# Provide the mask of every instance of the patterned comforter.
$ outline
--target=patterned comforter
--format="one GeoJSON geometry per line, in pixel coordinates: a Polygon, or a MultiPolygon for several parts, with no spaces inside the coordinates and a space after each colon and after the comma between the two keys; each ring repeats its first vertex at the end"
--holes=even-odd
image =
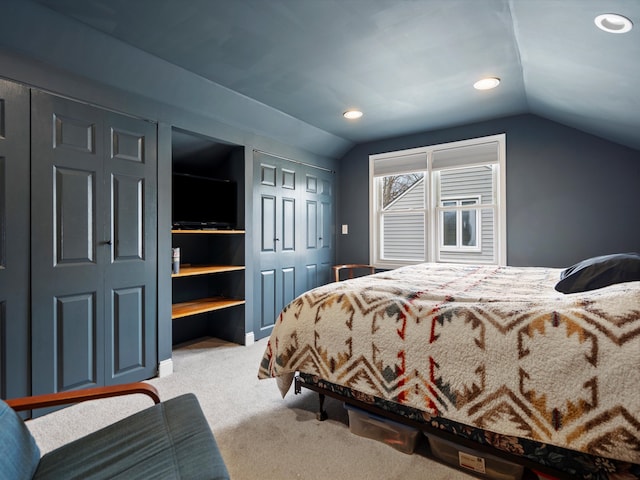
{"type": "Polygon", "coordinates": [[[608,458],[640,464],[640,282],[628,282],[578,294],[561,294],[553,288],[559,277],[560,269],[422,264],[319,287],[298,297],[281,312],[270,338],[259,369],[259,378],[276,377],[283,395],[288,391],[295,372],[307,373],[353,390],[408,406],[464,424],[500,434],[515,436],[608,458]]]}

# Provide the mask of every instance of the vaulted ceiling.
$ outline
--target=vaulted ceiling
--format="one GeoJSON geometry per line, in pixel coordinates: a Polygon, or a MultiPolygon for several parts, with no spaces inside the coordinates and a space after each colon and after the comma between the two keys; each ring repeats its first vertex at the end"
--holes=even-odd
{"type": "Polygon", "coordinates": [[[640,150],[640,2],[636,0],[194,0],[37,0],[40,4],[204,78],[354,144],[375,139],[447,127],[515,114],[532,113],[640,150]],[[629,33],[607,33],[596,28],[594,18],[601,13],[618,13],[631,19],[636,25],[629,33]],[[477,91],[471,85],[482,76],[500,77],[500,86],[490,91],[477,91]],[[358,121],[346,121],[341,114],[352,106],[365,112],[358,121]]]}

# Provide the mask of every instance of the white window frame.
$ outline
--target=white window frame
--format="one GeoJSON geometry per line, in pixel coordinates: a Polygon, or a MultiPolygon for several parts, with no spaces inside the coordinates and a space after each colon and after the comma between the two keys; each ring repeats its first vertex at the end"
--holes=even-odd
{"type": "MultiPolygon", "coordinates": [[[[427,262],[438,262],[441,250],[439,208],[436,178],[439,168],[433,169],[433,153],[447,149],[479,145],[493,142],[497,143],[497,160],[483,164],[496,165],[494,192],[496,198],[492,207],[494,212],[494,260],[491,264],[506,265],[507,260],[506,225],[506,133],[465,140],[373,155],[369,155],[369,180],[370,246],[370,264],[382,269],[388,269],[416,263],[427,262]],[[426,169],[400,168],[384,175],[393,175],[421,171],[425,172],[425,252],[422,262],[411,261],[382,259],[380,255],[382,238],[377,195],[375,191],[375,175],[374,166],[376,161],[393,162],[396,157],[402,166],[402,159],[416,155],[426,155],[426,169]]],[[[465,167],[483,165],[481,161],[456,166],[465,167]]],[[[476,207],[478,212],[487,207],[481,204],[476,207]]]]}
{"type": "Polygon", "coordinates": [[[480,211],[482,207],[479,196],[471,195],[466,196],[441,198],[440,203],[436,208],[438,220],[439,240],[439,250],[448,252],[455,251],[478,252],[482,252],[481,235],[481,218],[480,211]],[[462,245],[462,210],[467,211],[471,210],[475,212],[475,245],[469,246],[462,245]],[[444,245],[444,212],[456,212],[456,245],[444,245]],[[456,206],[442,206],[446,202],[457,202],[456,206]],[[473,201],[476,203],[465,205],[461,204],[465,201],[473,201]]]}

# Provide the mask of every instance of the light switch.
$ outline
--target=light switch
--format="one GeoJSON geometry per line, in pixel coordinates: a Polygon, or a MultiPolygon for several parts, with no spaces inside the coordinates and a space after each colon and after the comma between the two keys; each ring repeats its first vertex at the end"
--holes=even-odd
{"type": "Polygon", "coordinates": [[[348,233],[348,226],[347,224],[343,224],[342,227],[342,233],[343,235],[347,235],[348,233]]]}

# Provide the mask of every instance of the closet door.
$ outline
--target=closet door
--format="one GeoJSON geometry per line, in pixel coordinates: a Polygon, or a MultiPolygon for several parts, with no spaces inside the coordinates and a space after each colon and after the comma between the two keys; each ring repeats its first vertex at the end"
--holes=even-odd
{"type": "Polygon", "coordinates": [[[107,148],[103,171],[106,185],[107,209],[102,213],[105,218],[105,239],[111,242],[105,250],[107,257],[104,261],[105,302],[106,384],[114,384],[145,379],[155,375],[157,364],[157,158],[156,124],[111,113],[105,113],[105,144],[107,148]]]}
{"type": "Polygon", "coordinates": [[[144,379],[153,375],[157,366],[156,341],[156,201],[156,152],[155,129],[151,124],[34,90],[32,94],[32,360],[33,393],[46,393],[144,379]]]}
{"type": "Polygon", "coordinates": [[[270,334],[277,316],[284,306],[294,299],[297,293],[296,287],[301,253],[298,219],[301,201],[300,182],[303,175],[299,172],[296,164],[274,157],[256,153],[254,169],[255,174],[254,183],[257,194],[254,204],[258,210],[254,214],[254,218],[258,219],[255,238],[258,243],[259,265],[257,282],[259,298],[253,300],[259,311],[254,327],[254,334],[256,339],[262,338],[270,334]]]}
{"type": "Polygon", "coordinates": [[[288,303],[307,290],[329,282],[334,255],[334,239],[332,186],[333,182],[332,173],[312,166],[290,161],[266,154],[254,152],[254,190],[257,196],[254,200],[254,227],[259,266],[256,270],[260,276],[253,281],[258,287],[253,301],[258,311],[254,325],[254,335],[257,340],[270,334],[280,312],[288,303]]]}
{"type": "Polygon", "coordinates": [[[300,279],[304,282],[300,289],[303,292],[330,282],[334,251],[333,245],[335,236],[333,214],[334,204],[332,196],[333,184],[332,173],[307,167],[304,177],[304,200],[305,206],[303,211],[304,217],[303,223],[304,229],[304,265],[305,275],[300,279]]]}
{"type": "Polygon", "coordinates": [[[24,396],[30,394],[30,384],[29,293],[29,115],[29,93],[26,87],[0,79],[0,397],[5,398],[24,396]]]}

